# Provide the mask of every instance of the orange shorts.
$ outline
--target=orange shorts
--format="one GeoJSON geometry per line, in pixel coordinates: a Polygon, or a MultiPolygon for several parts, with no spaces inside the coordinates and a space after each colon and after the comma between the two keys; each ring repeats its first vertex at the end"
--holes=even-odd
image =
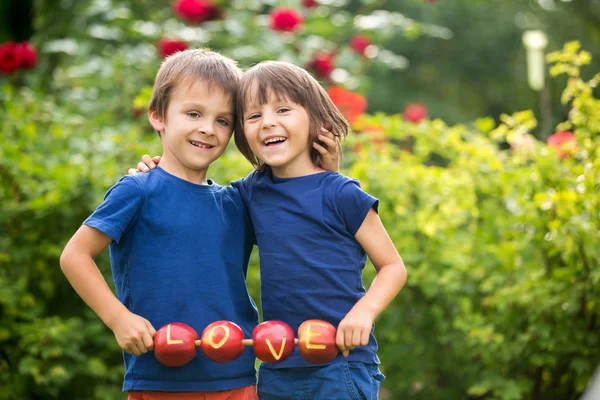
{"type": "Polygon", "coordinates": [[[128,391],[128,400],[258,400],[258,398],[255,385],[252,385],[236,389],[220,391],[192,392],[174,392],[152,391],[128,391]]]}

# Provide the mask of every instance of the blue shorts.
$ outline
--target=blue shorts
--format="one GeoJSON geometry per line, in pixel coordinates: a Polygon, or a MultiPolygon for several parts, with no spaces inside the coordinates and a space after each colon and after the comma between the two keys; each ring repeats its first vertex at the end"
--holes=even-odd
{"type": "Polygon", "coordinates": [[[377,364],[367,364],[360,362],[342,362],[320,367],[312,367],[271,369],[260,366],[257,391],[260,400],[368,400],[378,400],[378,393],[381,382],[386,378],[379,370],[377,364]]]}

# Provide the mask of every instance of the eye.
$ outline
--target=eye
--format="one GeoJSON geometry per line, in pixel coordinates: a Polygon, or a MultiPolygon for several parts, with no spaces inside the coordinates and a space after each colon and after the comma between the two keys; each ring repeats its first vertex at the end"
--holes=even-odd
{"type": "Polygon", "coordinates": [[[229,121],[225,119],[221,118],[219,119],[217,119],[217,123],[218,123],[223,126],[229,126],[229,121]]]}
{"type": "Polygon", "coordinates": [[[279,114],[280,113],[284,113],[290,111],[290,108],[286,107],[282,107],[278,109],[279,114]]]}
{"type": "Polygon", "coordinates": [[[193,111],[191,112],[187,112],[187,115],[192,118],[198,118],[200,117],[200,113],[193,111]]]}
{"type": "Polygon", "coordinates": [[[246,118],[249,120],[256,119],[260,117],[260,114],[256,113],[250,115],[246,118]]]}

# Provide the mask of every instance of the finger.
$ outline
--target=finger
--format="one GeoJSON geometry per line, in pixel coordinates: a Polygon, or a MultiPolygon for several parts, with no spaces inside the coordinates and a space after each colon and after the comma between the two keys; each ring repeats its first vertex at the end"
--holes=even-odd
{"type": "Polygon", "coordinates": [[[146,347],[151,350],[152,349],[154,348],[154,342],[153,340],[156,333],[156,331],[152,325],[148,320],[145,320],[145,323],[148,329],[147,334],[149,337],[151,343],[149,346],[146,340],[145,341],[146,347]]]}
{"type": "Polygon", "coordinates": [[[336,344],[339,349],[343,351],[347,350],[346,349],[344,342],[344,336],[343,329],[339,329],[337,330],[336,339],[336,344]]]}
{"type": "Polygon", "coordinates": [[[134,354],[139,355],[146,353],[147,351],[142,340],[142,338],[138,339],[135,340],[134,344],[136,352],[136,353],[134,354]]]}
{"type": "Polygon", "coordinates": [[[155,335],[156,331],[155,329],[150,322],[146,320],[146,326],[147,324],[149,334],[153,337],[155,335]]]}
{"type": "Polygon", "coordinates": [[[137,166],[137,170],[143,172],[149,172],[149,168],[147,166],[144,162],[139,162],[137,166]]]}
{"type": "Polygon", "coordinates": [[[336,147],[337,144],[335,139],[331,133],[327,133],[329,134],[319,134],[318,137],[328,148],[336,147]]]}
{"type": "Polygon", "coordinates": [[[162,156],[154,156],[156,157],[152,157],[152,161],[157,164],[160,163],[161,157],[162,156]]]}
{"type": "Polygon", "coordinates": [[[154,346],[154,344],[151,333],[149,332],[145,332],[142,338],[144,346],[144,349],[145,351],[152,350],[154,346]]]}
{"type": "Polygon", "coordinates": [[[314,142],[313,145],[314,148],[323,156],[327,155],[328,153],[328,149],[327,149],[318,143],[316,142],[314,142]]]}
{"type": "Polygon", "coordinates": [[[348,357],[349,353],[349,350],[344,350],[343,349],[342,354],[344,357],[348,357]]]}
{"type": "Polygon", "coordinates": [[[361,343],[361,331],[359,330],[354,330],[353,334],[352,335],[352,340],[350,348],[351,347],[355,347],[360,345],[361,343]]]}
{"type": "Polygon", "coordinates": [[[351,329],[346,329],[345,333],[344,334],[344,344],[346,349],[350,348],[352,345],[353,330],[351,329]]]}
{"type": "Polygon", "coordinates": [[[368,345],[370,337],[370,330],[364,330],[361,335],[361,341],[360,345],[363,346],[364,346],[368,345]]]}
{"type": "Polygon", "coordinates": [[[321,128],[321,133],[327,136],[327,137],[332,139],[335,138],[335,135],[329,130],[324,127],[321,128]]]}
{"type": "Polygon", "coordinates": [[[132,343],[128,345],[124,350],[129,353],[135,355],[140,355],[141,353],[135,344],[136,343],[132,343]]]}
{"type": "Polygon", "coordinates": [[[155,164],[152,159],[149,155],[143,155],[142,158],[142,162],[148,166],[151,169],[155,168],[155,164]]]}
{"type": "Polygon", "coordinates": [[[132,168],[131,167],[128,171],[128,175],[133,175],[137,173],[138,171],[136,169],[132,168]]]}

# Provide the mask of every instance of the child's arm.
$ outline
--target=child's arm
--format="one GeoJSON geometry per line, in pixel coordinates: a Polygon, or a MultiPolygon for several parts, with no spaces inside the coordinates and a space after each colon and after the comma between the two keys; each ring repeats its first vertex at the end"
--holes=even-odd
{"type": "Polygon", "coordinates": [[[153,348],[153,336],[155,331],[150,322],[142,317],[132,313],[117,299],[108,286],[93,259],[112,242],[112,238],[96,229],[83,225],[74,235],[67,244],[60,258],[60,264],[63,272],[77,293],[114,333],[120,348],[132,354],[139,355],[145,353],[153,348]]]}
{"type": "Polygon", "coordinates": [[[337,331],[336,342],[344,356],[348,356],[350,350],[357,346],[364,346],[368,344],[373,323],[375,319],[390,303],[406,283],[407,272],[402,260],[376,212],[371,208],[355,236],[367,254],[377,270],[377,274],[365,296],[357,302],[340,323],[337,331]]]}

